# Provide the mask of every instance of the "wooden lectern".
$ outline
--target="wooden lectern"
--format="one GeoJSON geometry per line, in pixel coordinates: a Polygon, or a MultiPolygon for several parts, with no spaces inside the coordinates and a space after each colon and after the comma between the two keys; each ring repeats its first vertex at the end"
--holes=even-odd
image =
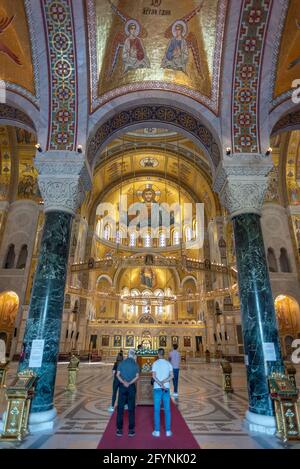
{"type": "Polygon", "coordinates": [[[157,358],[157,355],[152,352],[146,353],[148,352],[144,352],[140,355],[137,355],[137,362],[139,366],[140,370],[140,375],[139,379],[137,383],[137,405],[153,405],[153,387],[151,384],[152,373],[151,368],[152,370],[152,365],[157,358]]]}

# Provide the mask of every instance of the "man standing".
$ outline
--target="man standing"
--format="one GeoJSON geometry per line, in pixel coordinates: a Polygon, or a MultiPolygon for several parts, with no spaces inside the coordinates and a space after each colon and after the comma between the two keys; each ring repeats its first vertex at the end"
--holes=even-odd
{"type": "Polygon", "coordinates": [[[117,412],[117,427],[116,436],[123,436],[123,421],[124,407],[127,402],[128,406],[129,422],[128,436],[132,437],[135,436],[135,408],[136,388],[136,384],[135,384],[139,377],[139,368],[135,360],[135,351],[131,348],[128,352],[128,358],[124,360],[118,365],[117,376],[120,382],[119,394],[117,412]]]}
{"type": "Polygon", "coordinates": [[[173,395],[174,397],[178,397],[178,384],[179,374],[180,362],[181,358],[180,354],[177,350],[178,348],[178,344],[174,343],[176,344],[173,344],[173,349],[174,350],[169,353],[169,360],[172,366],[173,370],[173,381],[174,391],[173,395]]]}
{"type": "Polygon", "coordinates": [[[165,416],[165,424],[166,436],[168,437],[172,436],[171,427],[170,395],[170,382],[173,377],[173,373],[172,366],[168,361],[164,359],[164,349],[160,348],[158,351],[158,360],[155,361],[152,366],[152,371],[154,383],[153,386],[154,414],[154,430],[151,434],[155,437],[160,437],[160,411],[161,401],[163,401],[164,410],[165,416]]]}

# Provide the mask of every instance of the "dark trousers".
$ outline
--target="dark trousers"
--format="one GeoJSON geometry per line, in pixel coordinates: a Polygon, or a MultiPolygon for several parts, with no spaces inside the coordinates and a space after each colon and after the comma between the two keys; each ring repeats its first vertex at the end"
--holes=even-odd
{"type": "Polygon", "coordinates": [[[177,393],[178,391],[178,383],[179,373],[179,369],[173,369],[173,381],[174,389],[174,393],[177,393]]]}
{"type": "Polygon", "coordinates": [[[123,421],[124,407],[127,401],[128,405],[129,425],[129,430],[135,430],[135,407],[136,389],[136,385],[132,384],[127,388],[122,384],[120,382],[119,391],[118,401],[117,414],[117,429],[122,431],[123,427],[123,421]]]}
{"type": "Polygon", "coordinates": [[[113,382],[113,386],[112,403],[112,407],[114,407],[116,400],[118,390],[121,383],[120,382],[118,379],[119,378],[114,377],[113,382]]]}

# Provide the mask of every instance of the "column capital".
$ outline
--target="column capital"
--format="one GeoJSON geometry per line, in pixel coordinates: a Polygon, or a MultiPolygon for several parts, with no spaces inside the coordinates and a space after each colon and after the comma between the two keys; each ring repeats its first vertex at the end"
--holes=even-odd
{"type": "Polygon", "coordinates": [[[86,191],[90,190],[91,186],[91,177],[89,168],[84,155],[77,152],[65,151],[50,151],[36,155],[35,164],[39,174],[38,178],[38,182],[41,193],[44,200],[45,212],[50,211],[62,211],[74,215],[77,209],[83,201],[86,191]]]}
{"type": "Polygon", "coordinates": [[[273,167],[273,163],[271,155],[256,154],[252,153],[240,153],[228,156],[224,156],[218,167],[215,175],[213,189],[219,194],[222,204],[229,212],[231,217],[247,213],[255,213],[260,214],[268,184],[268,175],[273,167]]]}

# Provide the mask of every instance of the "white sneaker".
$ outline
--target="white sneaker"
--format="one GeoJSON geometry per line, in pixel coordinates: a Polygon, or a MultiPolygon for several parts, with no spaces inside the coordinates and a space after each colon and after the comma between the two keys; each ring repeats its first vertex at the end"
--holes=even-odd
{"type": "Polygon", "coordinates": [[[173,393],[173,397],[177,398],[178,397],[178,393],[173,393]]]}
{"type": "Polygon", "coordinates": [[[124,410],[128,410],[128,405],[126,404],[125,403],[124,410]]]}
{"type": "Polygon", "coordinates": [[[110,412],[114,412],[114,407],[110,406],[110,408],[109,406],[107,410],[110,412]]]}
{"type": "Polygon", "coordinates": [[[160,432],[158,431],[153,431],[152,434],[152,436],[156,437],[160,437],[160,432]]]}
{"type": "Polygon", "coordinates": [[[173,434],[171,431],[166,431],[166,437],[171,437],[173,434]]]}

